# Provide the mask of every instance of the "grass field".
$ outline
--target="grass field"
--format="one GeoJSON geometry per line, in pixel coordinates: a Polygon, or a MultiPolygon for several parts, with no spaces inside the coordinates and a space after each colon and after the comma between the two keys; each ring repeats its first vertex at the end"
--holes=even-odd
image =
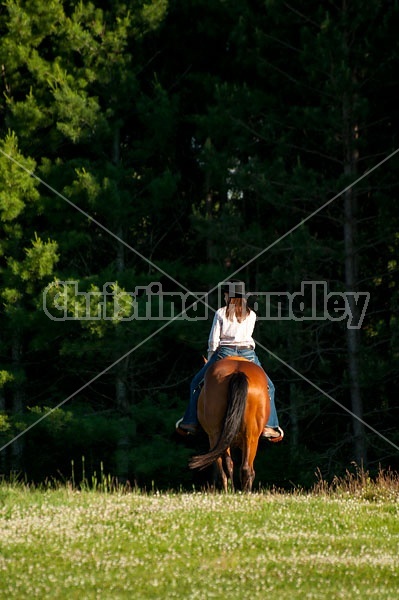
{"type": "Polygon", "coordinates": [[[249,495],[196,492],[188,493],[143,493],[121,489],[110,492],[60,486],[54,489],[32,489],[28,485],[0,484],[0,598],[15,599],[156,599],[183,598],[244,600],[270,597],[290,600],[298,598],[323,599],[373,598],[392,600],[399,599],[399,482],[389,477],[382,485],[363,478],[361,482],[353,481],[331,490],[322,485],[312,492],[285,493],[266,491],[249,495]]]}

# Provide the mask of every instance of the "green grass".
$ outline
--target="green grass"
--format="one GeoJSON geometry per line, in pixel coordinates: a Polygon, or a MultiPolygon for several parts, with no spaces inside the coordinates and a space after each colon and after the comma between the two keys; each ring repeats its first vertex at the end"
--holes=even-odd
{"type": "Polygon", "coordinates": [[[312,492],[285,493],[266,491],[249,495],[196,492],[190,493],[142,493],[121,488],[111,491],[76,490],[67,485],[46,489],[31,488],[27,485],[1,483],[0,488],[0,598],[7,598],[152,599],[186,598],[195,599],[258,599],[272,596],[282,600],[299,598],[320,599],[374,598],[392,600],[399,598],[399,482],[390,476],[373,483],[363,474],[328,486],[321,480],[312,492]]]}

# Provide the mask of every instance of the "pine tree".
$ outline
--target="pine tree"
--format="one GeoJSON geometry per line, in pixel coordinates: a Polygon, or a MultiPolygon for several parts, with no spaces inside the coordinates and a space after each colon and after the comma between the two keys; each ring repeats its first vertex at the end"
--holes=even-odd
{"type": "MultiPolygon", "coordinates": [[[[2,409],[18,416],[25,410],[27,399],[27,354],[31,341],[32,322],[35,318],[34,314],[40,304],[41,285],[52,275],[59,256],[56,242],[50,239],[43,240],[31,229],[35,222],[33,216],[39,205],[39,194],[37,188],[37,181],[29,174],[37,168],[33,160],[25,158],[19,151],[17,138],[13,133],[6,136],[0,147],[0,202],[2,234],[1,239],[1,265],[0,269],[2,278],[1,294],[2,306],[1,313],[2,327],[1,344],[3,360],[2,372],[3,400],[2,409]]],[[[16,470],[22,466],[23,438],[16,440],[11,447],[11,463],[16,470]]]]}

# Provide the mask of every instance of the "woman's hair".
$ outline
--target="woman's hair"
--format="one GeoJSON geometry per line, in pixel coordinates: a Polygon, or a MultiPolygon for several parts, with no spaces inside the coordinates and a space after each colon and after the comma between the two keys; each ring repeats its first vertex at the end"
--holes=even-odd
{"type": "Polygon", "coordinates": [[[229,321],[233,321],[234,315],[239,323],[246,319],[246,317],[250,314],[250,310],[247,304],[246,298],[242,297],[237,297],[231,298],[229,297],[228,303],[226,309],[226,315],[229,321]]]}

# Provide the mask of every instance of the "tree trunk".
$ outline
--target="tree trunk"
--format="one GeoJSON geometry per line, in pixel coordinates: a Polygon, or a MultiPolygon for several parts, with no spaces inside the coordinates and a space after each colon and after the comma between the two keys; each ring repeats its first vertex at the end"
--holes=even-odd
{"type": "MultiPolygon", "coordinates": [[[[366,448],[365,429],[362,421],[363,417],[363,405],[360,384],[360,367],[359,363],[360,341],[360,330],[347,327],[346,332],[348,355],[348,364],[350,387],[351,404],[353,415],[354,447],[355,461],[360,466],[366,466],[367,461],[366,448]]],[[[350,189],[345,195],[345,218],[344,231],[345,253],[345,284],[346,292],[356,292],[357,286],[356,243],[356,227],[355,206],[356,202],[353,194],[350,189]]],[[[348,299],[350,309],[354,322],[358,324],[359,318],[357,307],[352,295],[348,299]]]]}
{"type": "MultiPolygon", "coordinates": [[[[353,416],[352,420],[354,437],[354,457],[357,464],[362,467],[366,467],[367,458],[365,428],[362,421],[363,417],[363,406],[360,383],[360,367],[359,363],[360,345],[360,330],[347,327],[346,332],[348,355],[348,365],[351,405],[353,416]]],[[[351,293],[358,291],[357,231],[357,195],[354,188],[349,188],[344,195],[344,238],[345,260],[345,291],[351,293]]],[[[356,146],[356,140],[358,136],[358,129],[353,120],[353,112],[354,98],[347,95],[343,97],[344,149],[344,172],[348,179],[354,179],[357,173],[358,153],[356,146]]],[[[359,322],[359,316],[357,306],[352,295],[347,296],[354,324],[359,322]]]]}
{"type": "MultiPolygon", "coordinates": [[[[211,187],[211,178],[210,167],[208,166],[205,173],[205,183],[204,187],[205,195],[205,212],[207,221],[212,221],[213,203],[213,193],[211,187]]],[[[208,263],[212,263],[213,249],[213,242],[209,235],[206,239],[206,258],[208,263]]],[[[205,146],[209,151],[212,147],[212,143],[210,138],[206,139],[205,146]]]]}
{"type": "MultiPolygon", "coordinates": [[[[115,392],[117,409],[122,416],[122,418],[127,416],[129,409],[129,402],[127,386],[127,375],[129,364],[129,357],[126,357],[116,365],[115,384],[115,392]]],[[[129,470],[129,460],[128,456],[130,444],[128,433],[124,427],[121,427],[120,434],[117,445],[117,463],[116,468],[118,477],[123,481],[128,478],[129,470]]],[[[116,271],[117,275],[122,274],[125,268],[125,246],[121,243],[117,243],[116,256],[116,271]]],[[[113,154],[113,160],[114,164],[118,164],[120,159],[120,134],[119,129],[117,126],[114,133],[113,154]]],[[[124,229],[123,224],[119,221],[116,233],[119,239],[124,240],[124,229]]],[[[121,343],[117,345],[117,352],[119,355],[114,357],[116,361],[125,347],[121,338],[121,343]]],[[[116,337],[120,339],[123,333],[122,327],[116,327],[116,337]]]]}
{"type": "MultiPolygon", "coordinates": [[[[299,439],[299,423],[297,387],[295,381],[291,381],[289,385],[289,412],[290,432],[289,439],[291,460],[294,460],[298,451],[299,439]]],[[[289,355],[289,362],[295,370],[297,367],[298,346],[301,344],[300,339],[301,335],[297,336],[298,334],[296,328],[288,328],[287,344],[289,355]]],[[[291,295],[294,291],[290,285],[289,293],[290,291],[291,295]]]]}
{"type": "MultiPolygon", "coordinates": [[[[6,449],[0,452],[0,473],[5,473],[6,471],[6,449]]],[[[5,413],[6,407],[5,397],[3,388],[0,388],[0,413],[5,413]]]]}
{"type": "MultiPolygon", "coordinates": [[[[18,375],[21,370],[21,342],[19,333],[17,331],[13,334],[11,351],[12,355],[13,369],[17,376],[14,384],[12,396],[12,414],[17,415],[23,413],[25,402],[25,396],[24,385],[18,375]]],[[[14,440],[10,447],[11,457],[11,469],[15,471],[21,471],[23,463],[24,437],[23,435],[14,440]]]]}

